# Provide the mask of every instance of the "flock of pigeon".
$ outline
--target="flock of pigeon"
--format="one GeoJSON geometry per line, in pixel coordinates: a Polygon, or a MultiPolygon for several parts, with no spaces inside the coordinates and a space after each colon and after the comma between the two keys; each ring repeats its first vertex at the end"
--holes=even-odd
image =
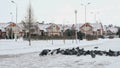
{"type": "MultiPolygon", "coordinates": [[[[109,49],[109,51],[93,50],[84,50],[84,48],[81,49],[78,47],[70,49],[60,49],[60,48],[52,50],[48,49],[44,49],[39,55],[39,56],[52,55],[56,54],[69,55],[75,55],[80,56],[85,55],[83,56],[89,55],[93,58],[97,57],[95,56],[98,55],[103,56],[101,55],[110,56],[119,56],[120,55],[120,51],[113,51],[109,49]]],[[[96,49],[99,47],[94,47],[96,49]]]]}

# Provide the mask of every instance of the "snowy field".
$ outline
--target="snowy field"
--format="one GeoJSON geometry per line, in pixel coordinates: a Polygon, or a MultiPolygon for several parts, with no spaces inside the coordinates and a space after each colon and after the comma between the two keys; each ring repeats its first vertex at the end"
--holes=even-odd
{"type": "Polygon", "coordinates": [[[28,45],[28,41],[24,41],[21,39],[17,40],[17,42],[16,42],[13,40],[0,40],[0,68],[120,68],[120,56],[116,57],[102,56],[98,56],[98,54],[95,58],[91,58],[91,56],[90,55],[84,56],[78,56],[80,57],[73,55],[74,56],[59,55],[61,54],[57,55],[39,56],[39,53],[44,49],[50,49],[63,48],[63,49],[75,47],[79,46],[80,48],[84,48],[86,50],[104,50],[108,51],[110,49],[116,51],[120,51],[120,39],[116,38],[114,39],[102,39],[90,41],[83,40],[81,41],[78,40],[76,45],[76,41],[68,40],[65,41],[65,45],[63,42],[63,40],[53,40],[53,46],[52,44],[52,40],[48,40],[44,41],[45,40],[39,41],[32,41],[32,45],[30,46],[28,45]],[[96,49],[95,49],[93,48],[97,46],[100,48],[96,49]]]}

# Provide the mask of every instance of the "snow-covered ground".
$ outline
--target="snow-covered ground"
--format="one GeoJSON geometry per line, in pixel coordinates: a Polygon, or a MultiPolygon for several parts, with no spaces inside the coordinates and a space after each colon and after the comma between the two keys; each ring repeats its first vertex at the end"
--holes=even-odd
{"type": "Polygon", "coordinates": [[[24,41],[21,39],[17,40],[17,42],[16,42],[13,40],[0,40],[0,68],[120,68],[120,56],[116,57],[103,56],[99,56],[97,55],[94,59],[93,57],[92,59],[90,55],[84,56],[75,56],[57,55],[39,56],[40,51],[42,51],[44,49],[48,49],[65,48],[70,48],[79,46],[81,48],[85,48],[87,50],[94,50],[95,45],[96,46],[100,47],[96,50],[107,50],[112,49],[110,50],[120,51],[120,39],[118,38],[114,38],[116,39],[102,39],[90,41],[83,40],[81,41],[78,40],[76,45],[76,41],[74,39],[74,43],[72,40],[66,40],[64,45],[63,40],[53,40],[53,46],[52,44],[52,40],[33,41],[31,46],[28,45],[28,41],[24,41]]]}
{"type": "Polygon", "coordinates": [[[19,39],[18,41],[17,39],[17,43],[15,40],[0,40],[0,55],[16,54],[21,54],[33,52],[38,52],[44,49],[49,49],[64,48],[68,48],[80,46],[80,47],[84,47],[88,46],[86,47],[97,45],[102,45],[102,43],[106,40],[101,40],[101,38],[98,42],[98,40],[91,41],[87,41],[85,40],[81,41],[77,40],[77,44],[76,45],[76,40],[65,40],[65,45],[63,41],[63,40],[48,40],[34,41],[31,42],[32,45],[31,46],[27,45],[29,44],[28,41],[25,41],[21,39],[19,39]],[[52,42],[53,41],[53,45],[52,42]]]}

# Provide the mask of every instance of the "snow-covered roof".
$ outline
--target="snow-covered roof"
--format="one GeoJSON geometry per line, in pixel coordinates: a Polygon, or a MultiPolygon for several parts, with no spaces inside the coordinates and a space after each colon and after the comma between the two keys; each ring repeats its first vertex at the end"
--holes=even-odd
{"type": "MultiPolygon", "coordinates": [[[[23,24],[21,23],[15,23],[16,25],[16,27],[12,27],[13,30],[18,31],[23,31],[24,29],[23,24]]],[[[5,27],[7,28],[11,28],[9,27],[10,23],[5,27]]],[[[13,22],[12,21],[12,23],[13,23],[13,22]]]]}
{"type": "Polygon", "coordinates": [[[108,27],[107,30],[109,30],[113,33],[117,33],[118,32],[118,28],[114,27],[108,27]]]}
{"type": "Polygon", "coordinates": [[[0,23],[0,30],[1,28],[2,32],[5,32],[5,28],[10,24],[8,23],[0,23]]]}
{"type": "Polygon", "coordinates": [[[93,27],[93,31],[97,31],[99,29],[103,29],[102,26],[102,24],[100,23],[91,23],[89,24],[93,27]]]}
{"type": "Polygon", "coordinates": [[[48,31],[46,29],[51,25],[49,24],[38,24],[38,28],[41,30],[44,30],[46,32],[48,31]]]}

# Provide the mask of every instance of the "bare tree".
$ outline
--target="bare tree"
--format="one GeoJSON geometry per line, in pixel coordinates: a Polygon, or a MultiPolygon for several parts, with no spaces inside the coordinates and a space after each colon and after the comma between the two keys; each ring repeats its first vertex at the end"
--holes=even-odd
{"type": "Polygon", "coordinates": [[[36,31],[37,31],[38,27],[39,26],[35,23],[34,18],[33,12],[31,7],[31,3],[29,1],[29,8],[28,6],[27,16],[25,17],[25,21],[22,22],[24,27],[25,32],[27,32],[27,38],[29,42],[29,46],[31,46],[31,34],[36,31]]]}

